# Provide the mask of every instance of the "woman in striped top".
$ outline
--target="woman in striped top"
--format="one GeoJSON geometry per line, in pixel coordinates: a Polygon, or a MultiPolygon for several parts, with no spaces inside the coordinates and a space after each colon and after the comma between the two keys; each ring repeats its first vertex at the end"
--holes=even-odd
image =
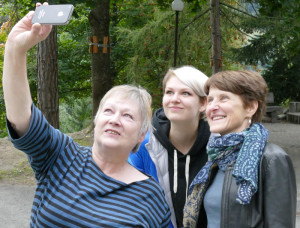
{"type": "Polygon", "coordinates": [[[34,106],[30,93],[26,71],[26,52],[49,35],[51,29],[51,25],[30,24],[34,12],[30,12],[16,24],[10,33],[6,43],[3,76],[3,86],[7,116],[7,126],[10,137],[16,148],[25,152],[34,171],[37,182],[37,186],[31,213],[30,227],[167,227],[170,221],[170,211],[164,197],[162,189],[154,179],[131,166],[127,161],[130,151],[136,151],[151,125],[151,97],[145,89],[128,85],[113,87],[101,100],[95,119],[94,142],[92,147],[84,147],[79,145],[69,137],[50,125],[39,110],[34,106]]]}

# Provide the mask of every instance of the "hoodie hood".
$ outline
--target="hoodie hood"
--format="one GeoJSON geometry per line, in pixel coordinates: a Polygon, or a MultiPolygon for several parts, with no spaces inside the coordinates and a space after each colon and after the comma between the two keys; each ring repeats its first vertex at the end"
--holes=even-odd
{"type": "MultiPolygon", "coordinates": [[[[172,154],[175,148],[178,151],[169,140],[170,122],[168,118],[166,116],[164,112],[163,108],[159,108],[159,109],[155,111],[153,117],[152,121],[153,129],[153,133],[160,143],[165,147],[168,152],[172,152],[172,154]]],[[[199,121],[198,131],[198,135],[196,140],[194,144],[188,154],[189,155],[193,157],[194,156],[198,154],[202,149],[204,146],[206,149],[206,145],[208,141],[210,134],[209,127],[206,121],[202,120],[199,121]]],[[[187,156],[180,153],[179,152],[178,156],[181,157],[187,156]]]]}

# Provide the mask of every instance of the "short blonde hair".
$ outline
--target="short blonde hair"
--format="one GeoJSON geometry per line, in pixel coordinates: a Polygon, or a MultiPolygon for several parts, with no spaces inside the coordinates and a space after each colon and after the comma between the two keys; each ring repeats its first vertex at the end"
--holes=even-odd
{"type": "Polygon", "coordinates": [[[169,69],[163,80],[163,91],[165,91],[166,84],[169,79],[171,76],[175,76],[183,83],[192,89],[199,97],[204,97],[208,95],[204,92],[204,87],[205,83],[208,79],[208,77],[203,73],[194,67],[190,66],[181,66],[183,67],[169,69]]]}
{"type": "MultiPolygon", "coordinates": [[[[199,97],[202,103],[207,95],[204,90],[204,86],[208,78],[206,75],[199,70],[192,66],[181,66],[183,67],[169,69],[165,76],[164,75],[163,84],[163,92],[165,93],[166,84],[171,77],[176,77],[184,84],[193,90],[199,97]]],[[[204,118],[204,113],[201,113],[200,118],[204,118]]]]}
{"type": "MultiPolygon", "coordinates": [[[[119,96],[126,99],[130,99],[135,101],[138,103],[140,112],[141,112],[142,125],[140,130],[140,134],[146,134],[148,130],[150,130],[151,129],[152,111],[151,107],[152,99],[151,95],[143,88],[141,86],[127,85],[118,85],[120,86],[115,86],[107,92],[101,100],[99,106],[98,110],[94,119],[94,124],[96,124],[97,119],[102,109],[105,102],[110,98],[114,96],[119,96]]],[[[132,151],[135,152],[139,149],[140,143],[134,147],[132,151]]]]}

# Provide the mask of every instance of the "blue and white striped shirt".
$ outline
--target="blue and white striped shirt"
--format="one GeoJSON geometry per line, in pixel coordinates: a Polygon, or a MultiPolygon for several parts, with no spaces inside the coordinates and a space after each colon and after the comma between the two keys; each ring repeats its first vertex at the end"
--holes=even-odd
{"type": "Polygon", "coordinates": [[[24,151],[28,156],[29,161],[34,171],[37,182],[37,186],[31,213],[31,227],[149,227],[168,227],[170,220],[170,211],[161,188],[155,180],[151,177],[145,180],[135,182],[128,184],[122,182],[114,179],[104,174],[97,165],[92,158],[91,147],[82,147],[75,142],[68,136],[53,128],[46,120],[39,110],[32,104],[32,115],[29,129],[25,135],[19,139],[8,121],[7,124],[11,139],[17,149],[24,151]]]}

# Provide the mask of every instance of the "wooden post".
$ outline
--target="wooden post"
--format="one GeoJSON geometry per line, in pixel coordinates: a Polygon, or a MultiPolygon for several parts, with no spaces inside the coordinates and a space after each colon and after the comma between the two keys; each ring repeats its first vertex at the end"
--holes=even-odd
{"type": "Polygon", "coordinates": [[[92,41],[93,41],[91,36],[89,36],[89,43],[90,41],[89,49],[89,53],[92,53],[93,51],[93,46],[92,41]]]}
{"type": "Polygon", "coordinates": [[[107,49],[108,45],[108,36],[104,36],[103,39],[103,53],[108,53],[108,47],[107,49]]]}
{"type": "Polygon", "coordinates": [[[90,45],[89,48],[89,53],[98,53],[98,37],[96,36],[89,36],[90,45]]]}
{"type": "Polygon", "coordinates": [[[98,45],[97,47],[98,41],[98,37],[97,36],[93,36],[93,44],[94,42],[93,49],[93,53],[98,53],[98,45]]]}

